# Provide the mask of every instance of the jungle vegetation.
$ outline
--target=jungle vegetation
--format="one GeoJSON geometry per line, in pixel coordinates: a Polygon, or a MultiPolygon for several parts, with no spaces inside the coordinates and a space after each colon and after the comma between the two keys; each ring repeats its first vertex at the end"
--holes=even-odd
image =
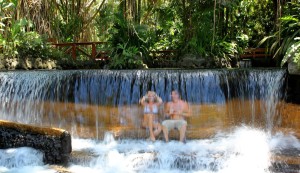
{"type": "Polygon", "coordinates": [[[138,68],[144,64],[151,63],[151,52],[162,50],[178,50],[179,55],[191,54],[198,58],[209,59],[215,61],[233,61],[247,48],[265,47],[271,52],[278,63],[283,65],[292,58],[300,66],[300,0],[0,0],[0,54],[5,57],[12,58],[22,58],[26,57],[63,59],[67,56],[51,46],[48,41],[53,40],[60,43],[69,42],[108,41],[110,56],[109,67],[115,69],[138,68]]]}

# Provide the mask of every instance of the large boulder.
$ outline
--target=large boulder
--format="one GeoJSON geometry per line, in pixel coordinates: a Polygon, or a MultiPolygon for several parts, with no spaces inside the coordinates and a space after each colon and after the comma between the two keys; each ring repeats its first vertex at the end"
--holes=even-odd
{"type": "Polygon", "coordinates": [[[44,162],[47,164],[67,164],[70,154],[72,150],[71,143],[71,138],[70,133],[62,129],[54,128],[39,127],[35,126],[22,124],[6,121],[0,120],[0,149],[14,148],[23,147],[31,147],[39,150],[44,153],[44,162]]]}

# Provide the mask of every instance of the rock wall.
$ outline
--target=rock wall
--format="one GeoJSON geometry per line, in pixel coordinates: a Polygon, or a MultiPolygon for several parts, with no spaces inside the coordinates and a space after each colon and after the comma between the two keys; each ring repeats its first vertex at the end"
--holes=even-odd
{"type": "Polygon", "coordinates": [[[300,75],[300,70],[297,64],[298,63],[296,63],[292,61],[288,63],[288,70],[289,74],[294,75],[300,75]]]}
{"type": "Polygon", "coordinates": [[[22,69],[26,70],[35,69],[59,69],[62,68],[58,65],[57,61],[49,59],[33,58],[6,58],[1,55],[0,56],[0,70],[9,70],[22,69]]]}
{"type": "Polygon", "coordinates": [[[39,127],[28,125],[11,122],[0,120],[0,149],[14,148],[21,147],[31,147],[39,150],[44,153],[44,162],[47,164],[61,164],[63,165],[67,163],[72,150],[71,143],[71,138],[70,134],[66,131],[62,129],[50,128],[39,127]]]}
{"type": "Polygon", "coordinates": [[[290,74],[288,75],[287,90],[287,101],[290,102],[300,104],[300,75],[290,74]]]}

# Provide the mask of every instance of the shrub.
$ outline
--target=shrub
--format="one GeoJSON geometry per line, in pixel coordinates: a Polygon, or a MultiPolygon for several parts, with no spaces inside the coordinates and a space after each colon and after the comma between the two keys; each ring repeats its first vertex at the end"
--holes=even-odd
{"type": "Polygon", "coordinates": [[[26,32],[20,36],[20,42],[18,46],[17,47],[18,56],[21,58],[40,58],[44,59],[48,58],[50,52],[49,48],[50,49],[46,42],[38,33],[34,32],[26,32]]]}
{"type": "Polygon", "coordinates": [[[131,46],[127,47],[127,44],[118,44],[117,48],[115,53],[112,54],[115,56],[112,56],[110,61],[109,66],[112,69],[134,69],[143,67],[142,54],[143,53],[139,52],[138,48],[134,46],[131,46]]]}

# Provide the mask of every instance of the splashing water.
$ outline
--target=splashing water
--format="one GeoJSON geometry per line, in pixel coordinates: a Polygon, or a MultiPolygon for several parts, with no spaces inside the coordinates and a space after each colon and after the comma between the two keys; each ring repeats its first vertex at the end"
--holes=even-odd
{"type": "MultiPolygon", "coordinates": [[[[65,169],[74,173],[88,172],[107,173],[118,172],[123,173],[146,172],[154,172],[165,173],[174,172],[181,173],[185,172],[198,173],[209,173],[213,172],[220,173],[236,173],[240,172],[249,173],[272,173],[271,169],[273,161],[272,156],[293,147],[293,151],[297,150],[300,151],[300,141],[292,135],[284,135],[280,133],[273,135],[265,131],[244,126],[235,129],[229,133],[220,133],[213,137],[208,139],[196,140],[188,140],[185,144],[177,141],[173,141],[166,143],[161,141],[151,142],[143,140],[133,140],[129,139],[121,140],[114,140],[111,132],[107,132],[105,140],[99,141],[88,139],[73,139],[72,143],[73,149],[73,153],[70,159],[69,167],[65,169]]],[[[51,173],[56,171],[42,163],[42,153],[36,150],[28,148],[0,150],[0,172],[17,172],[28,173],[34,172],[51,173]]]]}
{"type": "Polygon", "coordinates": [[[12,149],[0,150],[0,172],[15,173],[55,173],[55,171],[48,168],[43,164],[43,153],[37,150],[31,148],[23,147],[22,148],[12,149]]]}
{"type": "Polygon", "coordinates": [[[286,136],[287,139],[283,144],[279,134],[272,136],[264,131],[247,127],[241,127],[236,129],[231,133],[221,133],[210,139],[200,140],[190,140],[185,144],[174,141],[167,143],[160,141],[154,143],[140,140],[123,140],[116,142],[108,143],[104,141],[99,143],[95,142],[87,141],[80,139],[74,139],[75,152],[82,151],[91,152],[93,156],[86,165],[80,165],[80,163],[74,163],[69,169],[73,172],[81,172],[85,171],[94,172],[120,172],[124,173],[133,172],[195,172],[204,173],[208,172],[229,173],[241,172],[250,173],[266,173],[271,172],[269,169],[272,163],[271,157],[273,152],[279,148],[291,145],[300,149],[300,141],[290,136],[286,136]],[[85,148],[76,148],[76,146],[86,142],[90,144],[85,148]]]}

